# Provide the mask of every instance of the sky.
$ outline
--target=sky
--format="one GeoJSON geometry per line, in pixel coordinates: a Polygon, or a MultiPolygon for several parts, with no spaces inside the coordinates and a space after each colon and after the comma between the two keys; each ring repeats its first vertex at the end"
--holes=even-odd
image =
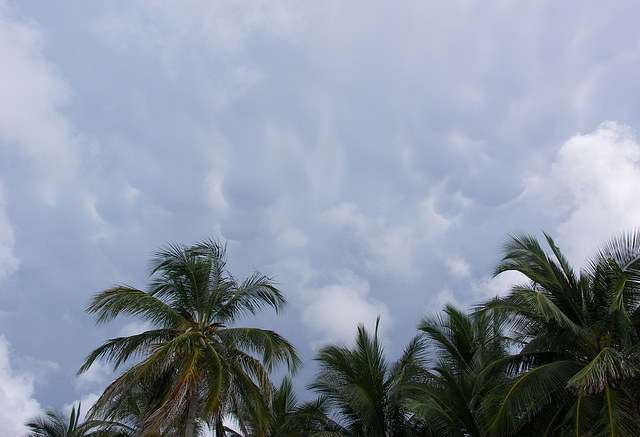
{"type": "Polygon", "coordinates": [[[302,398],[311,397],[303,388],[313,379],[315,350],[326,342],[350,343],[360,322],[372,330],[379,315],[381,337],[390,360],[398,357],[422,316],[439,312],[447,301],[466,308],[506,291],[517,277],[491,277],[509,233],[550,234],[578,269],[610,237],[640,225],[640,53],[639,4],[634,1],[428,1],[330,0],[319,2],[289,0],[75,1],[0,0],[0,435],[20,436],[26,419],[51,406],[66,411],[80,399],[85,410],[113,376],[109,366],[97,365],[79,378],[76,373],[87,354],[107,339],[144,329],[135,319],[122,319],[98,328],[84,310],[91,295],[122,283],[144,289],[153,252],[167,243],[191,244],[210,236],[228,244],[228,269],[240,280],[257,270],[274,278],[290,303],[281,315],[268,312],[238,323],[277,330],[295,344],[306,366],[295,378],[302,398]]]}

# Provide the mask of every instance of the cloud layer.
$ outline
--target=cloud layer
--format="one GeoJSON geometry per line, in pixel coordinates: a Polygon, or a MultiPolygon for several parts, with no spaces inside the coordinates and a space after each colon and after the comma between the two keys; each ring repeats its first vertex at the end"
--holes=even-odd
{"type": "Polygon", "coordinates": [[[513,232],[550,232],[577,265],[613,233],[637,227],[640,146],[634,132],[640,126],[638,5],[627,0],[606,6],[592,0],[577,4],[456,1],[446,2],[326,2],[310,5],[288,0],[234,2],[191,0],[176,5],[172,2],[114,1],[93,7],[4,0],[0,2],[0,100],[0,184],[0,329],[16,356],[57,363],[56,377],[46,382],[4,367],[0,383],[22,384],[22,395],[7,396],[3,402],[59,407],[96,394],[109,378],[109,368],[98,368],[79,382],[74,375],[87,353],[106,339],[138,328],[134,320],[122,320],[96,330],[83,310],[90,295],[121,282],[145,288],[149,254],[167,242],[189,243],[210,235],[228,241],[230,270],[241,279],[256,269],[275,277],[291,305],[278,319],[270,313],[241,323],[269,325],[297,344],[308,367],[300,379],[310,378],[316,348],[325,341],[350,342],[359,322],[372,328],[378,315],[389,353],[397,357],[422,314],[439,311],[446,301],[466,306],[505,290],[515,278],[491,278],[504,236],[513,232]]]}

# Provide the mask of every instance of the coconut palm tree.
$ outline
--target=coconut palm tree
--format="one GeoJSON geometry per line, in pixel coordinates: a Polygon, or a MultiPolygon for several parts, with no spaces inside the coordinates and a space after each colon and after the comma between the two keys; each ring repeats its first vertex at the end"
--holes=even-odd
{"type": "Polygon", "coordinates": [[[79,427],[79,412],[74,405],[68,420],[59,411],[52,409],[46,411],[44,415],[37,416],[29,420],[26,425],[29,430],[25,437],[79,437],[85,435],[84,430],[81,431],[79,427]]]}
{"type": "Polygon", "coordinates": [[[268,307],[280,311],[287,301],[270,278],[257,272],[240,283],[226,271],[226,247],[214,240],[205,240],[192,246],[170,245],[158,252],[152,261],[151,280],[146,291],[123,285],[101,292],[91,299],[87,312],[97,315],[97,325],[103,324],[120,315],[134,316],[152,327],[139,334],[111,339],[89,354],[78,373],[85,372],[98,358],[112,363],[115,370],[123,364],[139,359],[105,390],[93,409],[92,415],[107,417],[113,412],[117,412],[120,401],[130,399],[142,387],[153,387],[155,391],[152,408],[146,408],[139,424],[142,435],[170,430],[176,435],[193,436],[202,421],[213,428],[218,436],[224,435],[223,417],[239,407],[252,412],[258,420],[268,421],[270,406],[263,400],[270,399],[271,384],[268,373],[278,364],[286,364],[292,372],[301,364],[294,347],[274,331],[234,326],[241,316],[256,313],[268,307]]]}
{"type": "Polygon", "coordinates": [[[502,308],[510,313],[516,338],[523,346],[519,353],[499,362],[512,375],[492,404],[490,429],[498,435],[519,434],[517,435],[640,436],[640,233],[636,232],[615,237],[593,257],[585,269],[577,275],[552,239],[544,234],[551,253],[545,252],[535,238],[529,235],[511,236],[505,246],[505,254],[495,274],[513,270],[522,273],[529,283],[513,287],[509,294],[483,308],[502,308]]]}
{"type": "Polygon", "coordinates": [[[292,380],[286,375],[279,386],[273,388],[272,393],[273,397],[271,401],[271,418],[266,429],[262,429],[263,423],[254,423],[254,418],[250,412],[246,414],[241,411],[236,414],[237,421],[245,424],[246,430],[244,434],[229,429],[226,434],[238,437],[246,436],[279,437],[297,437],[310,436],[325,432],[331,428],[327,415],[327,408],[315,401],[299,403],[292,380]]]}
{"type": "Polygon", "coordinates": [[[42,415],[31,418],[26,424],[29,431],[24,437],[115,437],[127,434],[131,430],[121,424],[110,422],[95,420],[80,422],[80,403],[77,408],[73,405],[68,421],[62,413],[54,409],[49,409],[42,415]]]}
{"type": "Polygon", "coordinates": [[[333,435],[360,436],[400,436],[421,435],[421,423],[404,405],[405,395],[404,386],[410,383],[419,371],[418,356],[421,350],[416,339],[411,342],[398,362],[393,365],[388,364],[378,338],[378,322],[372,337],[363,326],[359,325],[355,344],[353,348],[330,344],[322,347],[316,359],[319,363],[320,369],[315,380],[309,387],[320,394],[318,405],[330,409],[326,421],[333,435]]]}
{"type": "Polygon", "coordinates": [[[469,315],[451,305],[446,305],[443,314],[423,318],[417,327],[423,334],[424,346],[429,353],[429,362],[424,364],[429,368],[423,379],[407,389],[409,393],[407,405],[418,415],[424,419],[426,424],[434,434],[442,436],[459,436],[482,437],[487,435],[484,430],[484,410],[486,397],[490,389],[502,375],[500,371],[489,366],[494,362],[506,356],[508,352],[508,342],[503,333],[503,326],[506,320],[504,316],[494,311],[469,315]]]}

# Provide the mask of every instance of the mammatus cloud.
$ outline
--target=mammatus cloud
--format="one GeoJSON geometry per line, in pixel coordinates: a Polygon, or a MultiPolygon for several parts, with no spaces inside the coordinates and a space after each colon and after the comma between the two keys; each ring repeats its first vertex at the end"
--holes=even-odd
{"type": "Polygon", "coordinates": [[[28,419],[40,413],[40,404],[33,398],[34,390],[34,376],[27,373],[15,371],[12,367],[10,358],[11,352],[10,345],[4,336],[0,336],[0,435],[5,436],[19,436],[24,434],[26,430],[24,424],[28,419]]]}
{"type": "Polygon", "coordinates": [[[575,6],[549,2],[403,2],[322,2],[316,5],[292,0],[213,0],[104,2],[96,9],[72,1],[63,9],[41,2],[0,1],[0,100],[12,103],[0,108],[0,185],[4,187],[4,203],[0,203],[0,274],[18,293],[0,293],[0,332],[5,332],[19,357],[34,351],[61,364],[60,377],[41,387],[31,368],[16,361],[13,369],[29,368],[41,403],[58,407],[97,391],[108,379],[108,369],[97,367],[76,381],[74,373],[85,354],[104,340],[81,310],[89,294],[118,282],[144,284],[149,251],[169,241],[189,243],[210,234],[229,240],[234,273],[258,269],[277,276],[292,305],[278,320],[278,331],[301,347],[326,341],[352,341],[357,322],[372,328],[379,313],[385,331],[399,349],[413,332],[420,313],[439,311],[446,300],[468,306],[507,290],[506,275],[488,279],[499,257],[500,240],[509,232],[546,230],[577,261],[620,228],[635,226],[637,198],[626,187],[637,186],[635,139],[622,125],[595,127],[608,118],[639,126],[638,30],[631,4],[576,11],[575,6]],[[59,338],[71,338],[74,347],[60,349],[59,338]],[[573,254],[573,240],[585,246],[573,254]]]}
{"type": "Polygon", "coordinates": [[[364,324],[369,330],[373,329],[377,316],[381,317],[381,327],[390,326],[392,321],[390,314],[385,304],[371,297],[369,282],[349,271],[345,271],[338,275],[333,284],[310,291],[308,295],[311,301],[302,314],[302,321],[314,334],[315,340],[311,347],[316,348],[320,345],[329,342],[347,343],[352,341],[357,325],[364,324]]]}
{"type": "Polygon", "coordinates": [[[297,34],[303,25],[303,10],[290,0],[267,2],[246,1],[229,3],[222,1],[189,0],[179,6],[170,1],[162,1],[151,4],[146,2],[134,2],[128,7],[117,8],[117,14],[106,16],[96,24],[96,31],[125,51],[132,44],[141,45],[150,50],[162,48],[166,57],[178,55],[182,46],[191,44],[195,41],[204,42],[209,50],[216,50],[223,53],[233,53],[243,50],[250,36],[255,32],[263,31],[282,37],[286,37],[297,34]]]}
{"type": "Polygon", "coordinates": [[[69,89],[53,66],[44,59],[42,52],[45,41],[40,29],[31,24],[20,21],[13,17],[11,8],[4,2],[0,2],[0,53],[2,53],[4,67],[0,71],[0,101],[12,103],[3,105],[0,109],[0,144],[8,150],[17,150],[32,163],[30,171],[42,199],[51,204],[56,200],[59,182],[70,178],[77,163],[75,150],[76,142],[72,135],[68,121],[59,112],[60,108],[68,103],[69,89]]]}
{"type": "Polygon", "coordinates": [[[399,211],[392,221],[373,217],[360,210],[357,204],[349,203],[343,203],[329,209],[323,214],[322,218],[330,227],[345,230],[358,250],[365,254],[361,259],[369,268],[381,272],[401,276],[416,277],[421,271],[415,263],[414,256],[415,251],[430,238],[447,230],[451,222],[435,212],[432,198],[417,203],[412,211],[399,211]]]}
{"type": "Polygon", "coordinates": [[[304,27],[305,11],[294,2],[287,0],[268,2],[243,1],[235,2],[190,0],[179,6],[167,1],[155,2],[134,2],[117,8],[100,18],[94,25],[94,32],[116,50],[122,53],[144,52],[158,54],[164,69],[175,79],[188,71],[201,95],[205,97],[202,102],[215,111],[223,109],[245,95],[252,88],[264,80],[264,74],[250,62],[246,62],[242,55],[254,35],[266,35],[278,39],[289,39],[299,34],[304,27]],[[184,53],[189,53],[188,59],[184,57],[184,53]]]}

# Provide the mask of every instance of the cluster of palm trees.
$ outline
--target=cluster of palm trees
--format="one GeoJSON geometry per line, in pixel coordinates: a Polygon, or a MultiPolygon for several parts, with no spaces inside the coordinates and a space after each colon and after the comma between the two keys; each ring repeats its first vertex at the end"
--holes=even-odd
{"type": "Polygon", "coordinates": [[[152,327],[140,334],[108,340],[89,355],[79,372],[84,372],[97,360],[128,366],[91,408],[86,421],[78,423],[79,411],[74,409],[68,421],[53,410],[28,422],[29,436],[199,436],[208,430],[217,436],[540,436],[640,436],[640,231],[615,237],[579,272],[574,271],[552,239],[546,235],[547,250],[531,235],[510,236],[496,272],[519,271],[526,280],[503,296],[482,303],[467,312],[448,304],[441,313],[420,320],[417,333],[396,362],[388,361],[378,337],[378,324],[372,333],[360,325],[353,346],[330,344],[318,350],[318,373],[308,388],[318,395],[314,401],[298,402],[289,376],[277,387],[270,381],[270,372],[280,364],[293,373],[301,364],[294,347],[274,331],[236,327],[238,318],[270,307],[279,311],[286,301],[269,277],[256,273],[239,283],[225,269],[225,247],[212,239],[191,246],[171,245],[155,255],[150,285],[146,292],[123,285],[97,294],[86,310],[96,315],[98,325],[121,315],[134,316],[152,327]]]}

